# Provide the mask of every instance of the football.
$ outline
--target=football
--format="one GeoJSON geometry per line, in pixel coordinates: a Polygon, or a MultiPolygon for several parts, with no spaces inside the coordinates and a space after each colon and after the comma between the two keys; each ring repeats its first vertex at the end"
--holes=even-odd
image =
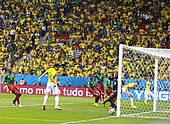
{"type": "Polygon", "coordinates": [[[115,110],[115,108],[111,108],[110,110],[109,108],[109,114],[112,115],[114,114],[115,110]]]}

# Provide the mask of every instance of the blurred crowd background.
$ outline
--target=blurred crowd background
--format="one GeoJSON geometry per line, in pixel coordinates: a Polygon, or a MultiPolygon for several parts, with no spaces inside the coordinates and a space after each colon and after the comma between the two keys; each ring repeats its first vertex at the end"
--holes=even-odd
{"type": "MultiPolygon", "coordinates": [[[[12,68],[13,72],[19,74],[23,73],[25,74],[40,75],[51,65],[59,63],[61,66],[57,73],[62,76],[69,76],[86,77],[91,74],[94,75],[97,69],[101,67],[101,72],[105,75],[108,73],[118,73],[118,52],[119,44],[123,44],[131,46],[157,48],[170,49],[170,4],[169,0],[0,0],[0,66],[2,69],[1,73],[4,73],[7,68],[12,68]]],[[[148,70],[154,70],[149,65],[148,70]]],[[[170,78],[170,73],[165,76],[170,78]]],[[[129,77],[136,77],[133,75],[128,75],[129,77]]],[[[166,64],[169,64],[169,60],[166,64]]]]}

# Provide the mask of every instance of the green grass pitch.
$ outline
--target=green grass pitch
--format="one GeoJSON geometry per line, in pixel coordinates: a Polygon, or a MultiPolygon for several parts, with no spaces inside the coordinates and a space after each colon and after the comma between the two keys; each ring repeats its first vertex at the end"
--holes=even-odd
{"type": "Polygon", "coordinates": [[[109,115],[108,110],[109,103],[108,102],[104,108],[99,102],[99,107],[93,106],[94,98],[80,97],[72,97],[60,96],[60,106],[64,109],[60,111],[54,109],[54,96],[50,96],[47,102],[46,111],[43,111],[42,108],[43,96],[41,95],[27,95],[23,94],[21,97],[21,102],[23,106],[24,107],[17,107],[15,106],[11,103],[15,95],[11,94],[0,94],[0,124],[149,124],[168,123],[166,120],[151,119],[133,118],[118,118],[113,115],[114,116],[109,115]]]}

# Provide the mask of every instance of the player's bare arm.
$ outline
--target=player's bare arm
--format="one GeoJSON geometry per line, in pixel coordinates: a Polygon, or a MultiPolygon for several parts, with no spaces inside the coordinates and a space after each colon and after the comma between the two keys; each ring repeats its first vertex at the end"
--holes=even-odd
{"type": "Polygon", "coordinates": [[[48,73],[46,71],[37,79],[39,80],[48,73]]]}

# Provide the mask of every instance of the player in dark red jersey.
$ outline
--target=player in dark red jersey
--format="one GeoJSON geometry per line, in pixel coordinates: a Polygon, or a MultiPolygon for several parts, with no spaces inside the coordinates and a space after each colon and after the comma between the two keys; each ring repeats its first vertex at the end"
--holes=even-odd
{"type": "Polygon", "coordinates": [[[10,91],[15,95],[15,99],[13,100],[13,104],[17,106],[22,107],[22,105],[20,103],[19,99],[21,95],[21,94],[18,87],[16,86],[15,82],[14,75],[10,69],[9,68],[7,75],[6,73],[4,81],[10,91]]]}
{"type": "Polygon", "coordinates": [[[95,98],[95,103],[94,104],[95,106],[99,106],[98,103],[98,102],[100,98],[100,91],[96,86],[93,80],[93,78],[94,77],[90,76],[90,80],[88,81],[88,85],[89,91],[95,98]]]}
{"type": "Polygon", "coordinates": [[[101,72],[101,69],[98,69],[96,74],[95,75],[95,81],[97,84],[98,89],[100,89],[100,98],[102,99],[100,99],[102,103],[104,100],[104,76],[101,72]]]}

